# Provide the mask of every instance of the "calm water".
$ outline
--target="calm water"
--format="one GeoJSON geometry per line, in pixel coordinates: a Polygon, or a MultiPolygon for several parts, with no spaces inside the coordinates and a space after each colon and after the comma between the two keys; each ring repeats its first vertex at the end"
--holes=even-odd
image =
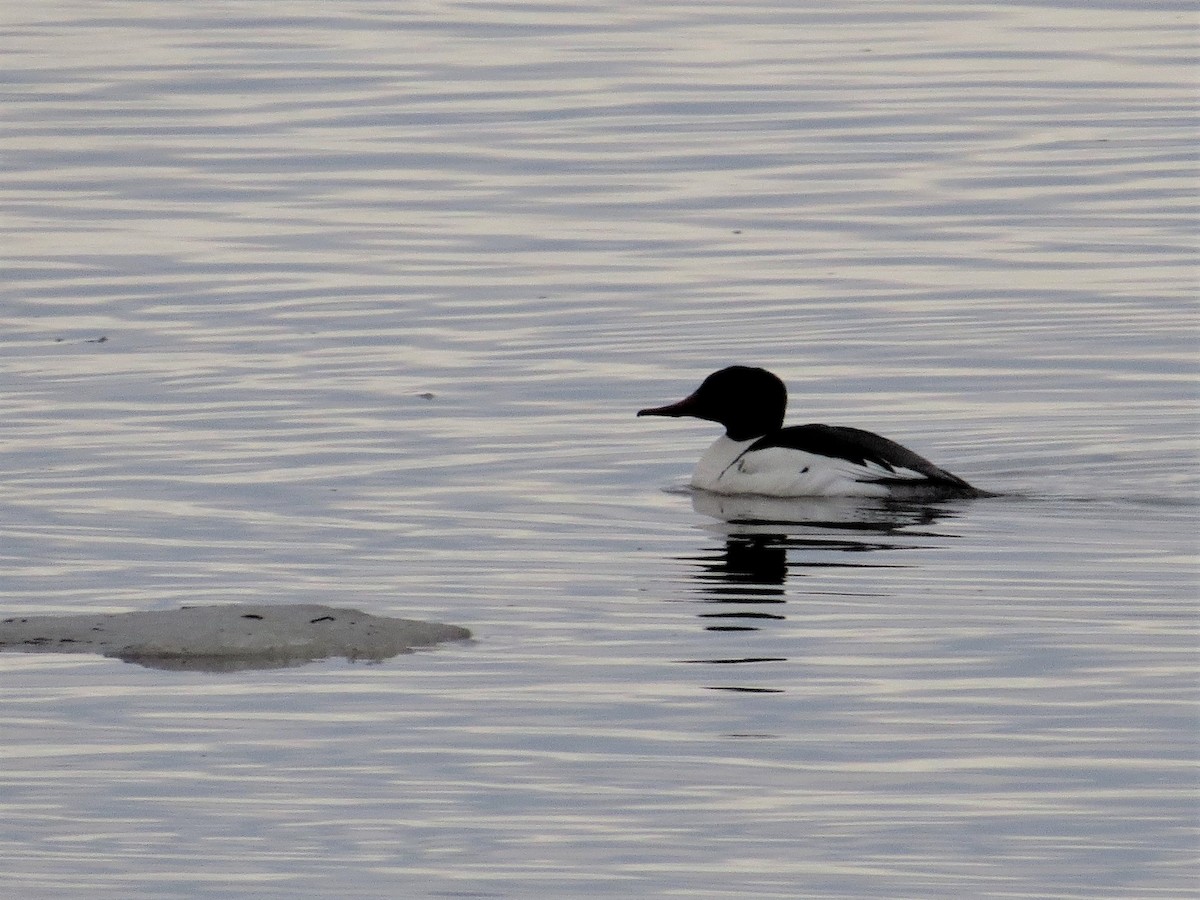
{"type": "Polygon", "coordinates": [[[477,641],[366,666],[340,662],[226,675],[157,671],[90,656],[0,654],[0,895],[18,897],[1195,897],[1198,839],[1198,617],[1196,7],[1178,2],[610,4],[151,3],[46,3],[5,9],[0,194],[4,266],[0,368],[0,613],[44,614],[166,609],[197,602],[316,602],[467,625],[477,641]],[[779,510],[723,509],[678,487],[715,431],[703,422],[634,420],[635,409],[679,398],[709,371],[733,361],[770,366],[792,385],[792,420],[854,424],[893,436],[1002,498],[908,508],[795,503],[782,524],[730,525],[720,517],[779,518],[779,510]]]}

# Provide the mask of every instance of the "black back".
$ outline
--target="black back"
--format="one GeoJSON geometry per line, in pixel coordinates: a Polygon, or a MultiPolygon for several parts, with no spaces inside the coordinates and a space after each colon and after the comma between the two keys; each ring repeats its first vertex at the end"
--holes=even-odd
{"type": "MultiPolygon", "coordinates": [[[[918,472],[934,483],[971,492],[977,491],[968,482],[939,467],[898,443],[868,431],[852,427],[810,424],[784,428],[762,437],[747,449],[747,453],[772,447],[789,448],[837,459],[843,459],[858,465],[873,463],[887,471],[894,471],[900,468],[918,472]]],[[[883,484],[913,484],[912,479],[897,478],[893,481],[884,477],[873,481],[883,484]]]]}

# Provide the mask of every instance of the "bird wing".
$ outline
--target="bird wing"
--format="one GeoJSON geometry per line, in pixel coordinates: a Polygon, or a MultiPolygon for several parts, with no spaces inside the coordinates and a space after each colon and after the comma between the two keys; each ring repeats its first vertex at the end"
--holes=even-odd
{"type": "Polygon", "coordinates": [[[838,468],[854,480],[886,484],[934,483],[969,489],[968,483],[894,441],[868,431],[851,427],[810,424],[788,427],[759,439],[746,450],[744,456],[777,447],[795,450],[837,461],[838,468]]]}

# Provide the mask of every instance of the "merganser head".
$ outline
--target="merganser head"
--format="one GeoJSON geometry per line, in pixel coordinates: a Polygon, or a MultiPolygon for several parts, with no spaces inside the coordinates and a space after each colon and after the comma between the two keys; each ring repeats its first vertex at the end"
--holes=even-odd
{"type": "Polygon", "coordinates": [[[782,427],[787,401],[787,392],[784,383],[772,373],[762,368],[739,366],[731,366],[709,375],[696,391],[681,401],[665,406],[640,410],[638,416],[694,417],[719,423],[725,427],[727,435],[733,440],[744,441],[771,433],[782,427]]]}

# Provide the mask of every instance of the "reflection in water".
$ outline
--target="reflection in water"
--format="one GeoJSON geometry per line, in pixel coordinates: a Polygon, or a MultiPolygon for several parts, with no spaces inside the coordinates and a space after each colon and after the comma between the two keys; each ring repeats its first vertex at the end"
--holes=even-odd
{"type": "MultiPolygon", "coordinates": [[[[754,632],[785,618],[786,582],[789,576],[802,576],[815,569],[896,567],[897,563],[871,563],[862,555],[879,551],[919,549],[926,544],[913,541],[947,536],[930,532],[927,527],[955,516],[953,504],[932,505],[873,498],[814,498],[786,499],[746,496],[721,496],[695,490],[691,495],[696,511],[722,521],[723,544],[699,555],[682,558],[695,566],[693,573],[702,602],[713,605],[699,615],[709,632],[754,632]]],[[[788,657],[743,655],[686,661],[719,665],[784,662],[788,657]]],[[[711,689],[750,692],[780,692],[773,688],[722,685],[711,689]]]]}
{"type": "MultiPolygon", "coordinates": [[[[783,588],[787,572],[787,552],[783,535],[729,535],[722,549],[689,559],[699,569],[693,574],[707,603],[760,607],[770,604],[783,604],[785,592],[783,588]]],[[[758,609],[725,609],[700,614],[703,619],[724,620],[726,624],[711,624],[708,630],[755,630],[755,626],[748,624],[734,624],[728,620],[740,621],[785,618],[781,613],[758,609]]]]}
{"type": "Polygon", "coordinates": [[[955,516],[953,511],[961,501],[934,504],[878,498],[833,497],[829,498],[780,498],[748,495],[728,496],[693,490],[691,494],[694,509],[703,515],[717,519],[736,527],[741,534],[759,531],[787,531],[796,526],[835,529],[844,529],[883,534],[889,534],[917,526],[925,526],[955,516]]]}

